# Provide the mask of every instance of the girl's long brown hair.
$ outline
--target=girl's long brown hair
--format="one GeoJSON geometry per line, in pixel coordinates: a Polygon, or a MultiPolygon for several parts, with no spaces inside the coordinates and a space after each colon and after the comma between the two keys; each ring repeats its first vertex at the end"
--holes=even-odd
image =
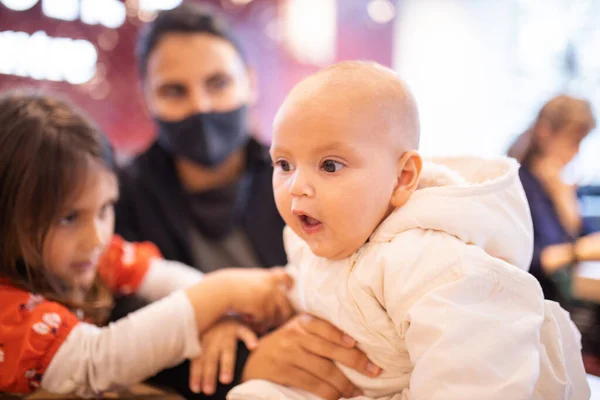
{"type": "Polygon", "coordinates": [[[72,287],[44,268],[42,254],[44,242],[51,226],[58,218],[64,204],[78,194],[86,178],[90,160],[99,162],[110,170],[115,171],[112,149],[103,133],[80,112],[63,100],[30,92],[9,92],[0,96],[0,277],[8,280],[14,285],[33,293],[39,293],[50,299],[61,303],[73,310],[82,310],[86,318],[96,323],[102,323],[112,307],[112,296],[98,276],[83,303],[73,303],[72,298],[72,287]]]}
{"type": "Polygon", "coordinates": [[[589,132],[595,128],[596,122],[590,103],[586,100],[575,98],[564,94],[555,97],[548,101],[541,109],[532,125],[514,141],[507,152],[508,156],[513,157],[523,164],[527,164],[531,159],[535,155],[539,152],[540,144],[540,139],[537,133],[540,125],[545,122],[552,132],[556,132],[569,124],[577,124],[583,130],[589,132]]]}

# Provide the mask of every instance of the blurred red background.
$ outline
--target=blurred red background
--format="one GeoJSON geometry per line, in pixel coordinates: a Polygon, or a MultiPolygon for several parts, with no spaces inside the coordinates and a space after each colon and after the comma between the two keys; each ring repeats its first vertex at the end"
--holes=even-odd
{"type": "MultiPolygon", "coordinates": [[[[136,35],[141,22],[138,15],[128,15],[125,23],[117,29],[111,29],[98,25],[87,25],[79,21],[63,21],[43,16],[41,2],[32,8],[19,12],[13,11],[0,4],[0,31],[15,30],[31,34],[40,30],[45,31],[48,36],[88,40],[95,45],[98,52],[97,74],[91,81],[81,85],[74,85],[64,82],[39,81],[26,78],[0,74],[0,90],[18,87],[38,88],[65,95],[82,108],[100,124],[116,146],[120,154],[126,156],[141,150],[151,142],[154,132],[144,108],[135,64],[134,51],[136,35]]],[[[266,141],[269,137],[271,121],[284,96],[297,81],[318,68],[313,65],[303,64],[297,60],[275,39],[267,27],[278,17],[284,0],[255,0],[246,5],[233,7],[227,0],[198,0],[197,3],[207,4],[224,11],[232,22],[249,56],[251,65],[258,71],[260,98],[253,115],[252,124],[257,136],[266,141]]],[[[392,59],[393,23],[377,24],[367,15],[367,0],[337,0],[337,32],[335,60],[354,59],[371,59],[390,66],[392,59]]],[[[11,54],[1,54],[0,57],[11,57],[11,54]]]]}

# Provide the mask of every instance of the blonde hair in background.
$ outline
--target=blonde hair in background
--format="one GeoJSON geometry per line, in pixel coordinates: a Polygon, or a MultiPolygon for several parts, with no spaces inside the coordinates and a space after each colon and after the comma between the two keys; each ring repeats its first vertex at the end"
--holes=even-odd
{"type": "Polygon", "coordinates": [[[541,123],[547,123],[552,132],[556,132],[569,124],[576,124],[583,130],[589,132],[595,128],[596,124],[596,120],[589,101],[573,97],[565,94],[561,94],[548,101],[540,110],[537,117],[531,126],[514,141],[507,152],[508,156],[516,159],[521,163],[527,163],[533,155],[539,151],[540,144],[539,137],[536,133],[541,123]]]}

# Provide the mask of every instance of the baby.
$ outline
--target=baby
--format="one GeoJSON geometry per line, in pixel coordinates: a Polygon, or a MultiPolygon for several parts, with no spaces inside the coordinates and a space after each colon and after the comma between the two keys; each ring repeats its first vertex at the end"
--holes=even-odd
{"type": "MultiPolygon", "coordinates": [[[[419,126],[416,103],[406,85],[389,69],[369,62],[343,62],[318,72],[295,87],[283,103],[275,119],[271,154],[275,167],[273,182],[277,207],[287,224],[284,236],[291,274],[296,278],[292,299],[297,310],[328,320],[357,340],[358,345],[384,372],[377,378],[366,377],[340,364],[347,377],[365,393],[360,399],[415,399],[432,400],[499,399],[588,399],[590,394],[580,352],[580,337],[565,311],[555,303],[544,300],[539,284],[527,271],[532,252],[532,229],[528,207],[518,175],[518,165],[513,159],[443,158],[424,161],[418,152],[419,126]]],[[[257,380],[244,383],[231,391],[227,399],[313,399],[313,394],[257,380]]]]}

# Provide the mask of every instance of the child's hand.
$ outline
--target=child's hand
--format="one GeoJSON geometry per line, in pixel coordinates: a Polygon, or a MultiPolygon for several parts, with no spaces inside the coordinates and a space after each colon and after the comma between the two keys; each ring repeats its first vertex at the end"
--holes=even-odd
{"type": "Polygon", "coordinates": [[[232,383],[233,379],[238,340],[242,340],[250,351],[256,347],[258,340],[256,334],[246,325],[232,318],[228,318],[219,322],[207,331],[201,338],[202,352],[199,357],[191,361],[190,368],[190,389],[195,393],[199,393],[201,389],[205,394],[210,395],[214,393],[216,385],[216,379],[217,369],[219,372],[219,381],[223,384],[227,384],[232,383]]]}
{"type": "Polygon", "coordinates": [[[288,320],[294,312],[286,293],[293,285],[293,280],[282,268],[262,269],[231,269],[227,268],[205,275],[202,281],[186,289],[185,292],[194,310],[198,330],[201,334],[225,314],[229,312],[239,314],[250,323],[267,328],[279,325],[288,320]]]}
{"type": "Polygon", "coordinates": [[[287,292],[293,285],[293,279],[281,268],[274,268],[270,269],[225,269],[218,272],[229,276],[228,293],[222,293],[228,296],[230,301],[230,311],[240,314],[250,323],[259,325],[267,328],[280,325],[289,319],[293,314],[293,309],[288,299],[287,292]]]}

